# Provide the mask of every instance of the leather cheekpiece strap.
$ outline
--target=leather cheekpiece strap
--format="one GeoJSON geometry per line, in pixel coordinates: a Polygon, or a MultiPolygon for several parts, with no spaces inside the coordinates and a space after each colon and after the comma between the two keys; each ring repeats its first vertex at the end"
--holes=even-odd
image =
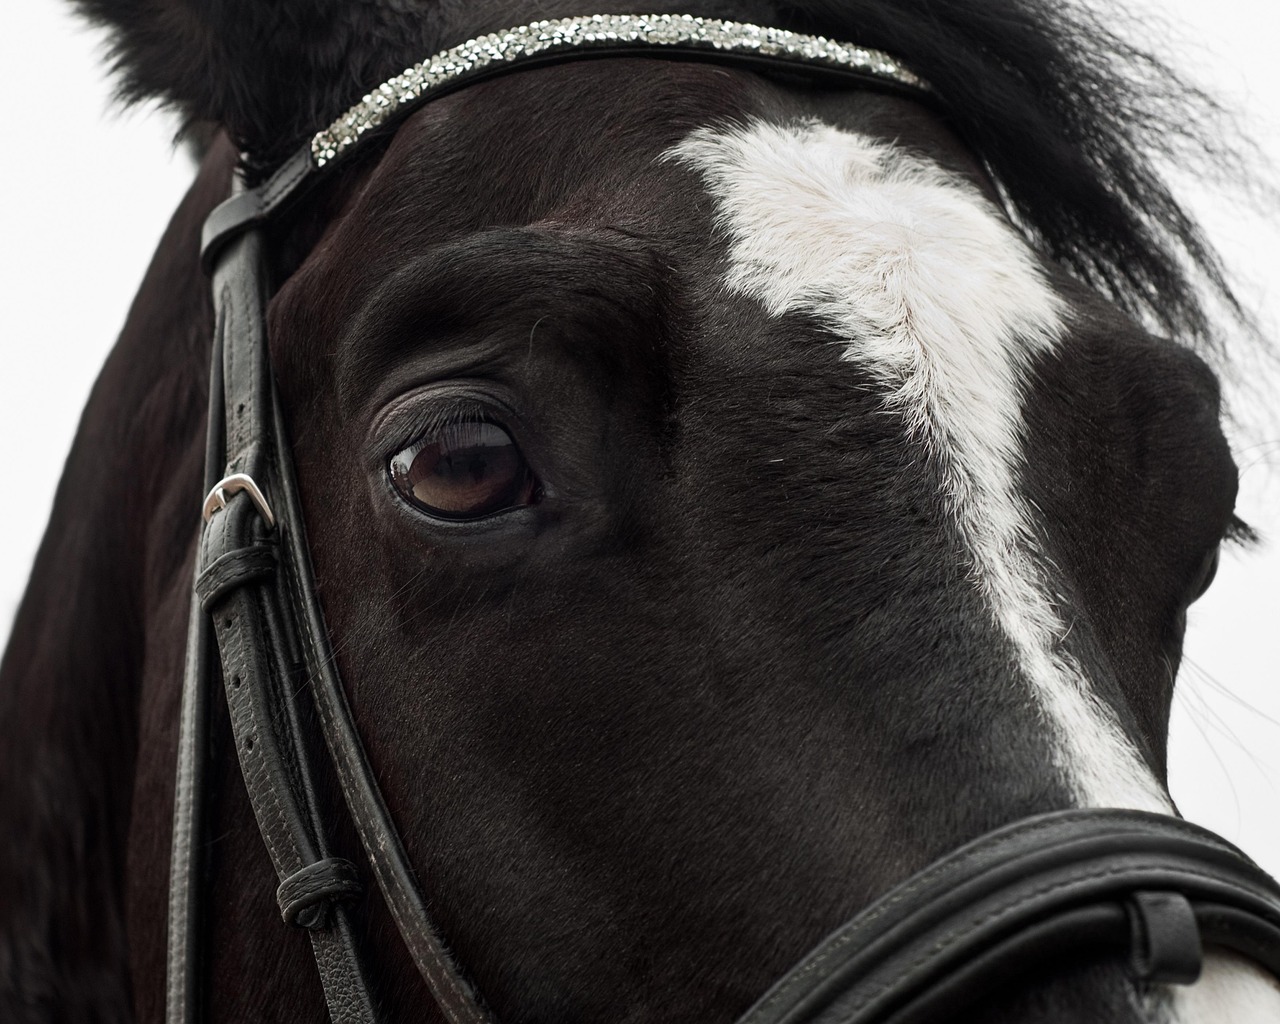
{"type": "MultiPolygon", "coordinates": [[[[222,387],[211,392],[211,407],[221,411],[219,445],[210,448],[207,488],[219,500],[206,503],[207,525],[201,538],[196,589],[201,611],[211,616],[222,662],[224,687],[243,778],[265,844],[280,880],[276,896],[285,920],[308,930],[332,1020],[370,1024],[378,1019],[346,907],[361,892],[354,865],[329,853],[321,826],[300,702],[311,697],[348,808],[390,912],[434,998],[451,1024],[487,1024],[489,1018],[434,927],[354,726],[336,670],[314,585],[285,427],[275,396],[268,356],[265,312],[268,276],[259,223],[297,193],[310,168],[310,154],[303,152],[252,193],[242,191],[217,209],[206,227],[205,259],[214,267],[215,338],[222,387]]],[[[195,1024],[200,1005],[182,985],[168,1007],[168,1024],[195,1024]]],[[[170,981],[192,975],[191,942],[175,942],[171,928],[170,981]]],[[[175,879],[180,867],[175,839],[175,879]]]]}
{"type": "MultiPolygon", "coordinates": [[[[318,876],[338,863],[328,849],[311,780],[315,777],[302,725],[299,693],[306,693],[286,582],[278,566],[276,533],[246,491],[233,493],[210,517],[201,537],[196,588],[203,610],[211,616],[218,645],[234,741],[248,795],[270,858],[282,883],[311,876],[318,881],[313,893],[297,892],[295,918],[305,920],[332,1020],[370,1024],[379,1020],[344,899],[358,892],[353,869],[338,888],[323,886],[318,876]]],[[[259,231],[244,230],[222,248],[214,278],[217,346],[221,349],[223,394],[211,398],[225,410],[223,429],[226,453],[222,477],[245,474],[263,488],[273,476],[274,390],[267,355],[265,309],[267,276],[259,231]]]]}
{"type": "MultiPolygon", "coordinates": [[[[209,750],[209,724],[213,644],[210,620],[192,593],[182,689],[171,848],[166,961],[166,1024],[192,1024],[202,1018],[202,888],[204,872],[204,799],[209,750]]],[[[222,402],[210,400],[207,417],[204,491],[209,492],[221,472],[225,449],[222,402]]],[[[210,395],[223,394],[222,346],[215,335],[211,356],[210,395]]],[[[194,558],[196,576],[200,571],[199,557],[194,558]]]]}

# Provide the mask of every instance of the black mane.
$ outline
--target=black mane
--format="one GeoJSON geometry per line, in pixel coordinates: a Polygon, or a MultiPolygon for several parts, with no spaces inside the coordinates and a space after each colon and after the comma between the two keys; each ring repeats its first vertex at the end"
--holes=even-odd
{"type": "Polygon", "coordinates": [[[1234,294],[1217,253],[1166,182],[1163,168],[1174,164],[1220,168],[1224,181],[1244,168],[1220,106],[1155,56],[1131,44],[1083,4],[1020,0],[894,0],[889,4],[815,0],[788,6],[803,24],[827,35],[851,35],[903,56],[937,88],[954,129],[983,159],[1004,194],[1009,211],[1038,250],[1160,333],[1214,350],[1221,336],[1211,310],[1218,301],[1238,323],[1251,324],[1234,294]]]}
{"type": "Polygon", "coordinates": [[[1173,162],[1238,178],[1244,164],[1218,105],[1159,59],[1129,43],[1083,5],[1037,0],[811,0],[781,4],[752,0],[660,0],[646,4],[512,1],[349,4],[328,0],[271,4],[167,0],[163,34],[153,29],[153,5],[133,0],[77,0],[83,12],[113,29],[113,54],[126,100],[161,97],[191,122],[210,121],[225,125],[260,170],[275,164],[374,86],[416,61],[474,35],[542,17],[621,11],[640,7],[763,22],[879,47],[900,56],[936,87],[953,127],[988,165],[1013,215],[1036,248],[1156,330],[1213,352],[1230,321],[1252,327],[1201,228],[1170,190],[1161,167],[1173,162]]]}

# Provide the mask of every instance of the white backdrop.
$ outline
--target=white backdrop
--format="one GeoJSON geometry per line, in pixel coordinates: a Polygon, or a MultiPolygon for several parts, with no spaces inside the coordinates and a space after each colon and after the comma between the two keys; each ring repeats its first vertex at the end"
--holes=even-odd
{"type": "MultiPolygon", "coordinates": [[[[82,28],[53,0],[8,3],[0,17],[0,95],[7,97],[0,185],[4,199],[0,255],[0,477],[5,483],[0,526],[0,644],[7,637],[76,422],[92,381],[120,325],[163,227],[191,178],[191,166],[170,144],[174,124],[156,113],[120,113],[108,103],[109,87],[100,69],[98,35],[82,28]]],[[[1186,815],[1239,842],[1274,874],[1280,872],[1280,496],[1278,416],[1267,433],[1236,439],[1243,474],[1239,511],[1271,540],[1263,551],[1227,554],[1214,589],[1192,612],[1186,665],[1180,677],[1172,735],[1171,789],[1186,815]]],[[[1163,14],[1185,24],[1180,52],[1203,79],[1242,111],[1247,125],[1280,165],[1280,70],[1272,46],[1279,35],[1273,5],[1255,0],[1161,0],[1163,14]]],[[[1211,233],[1251,284],[1244,290],[1272,329],[1280,318],[1280,297],[1270,283],[1280,278],[1280,230],[1275,219],[1228,208],[1215,196],[1197,193],[1188,197],[1209,218],[1211,233]]],[[[1271,382],[1273,401],[1280,398],[1279,380],[1271,382]]]]}

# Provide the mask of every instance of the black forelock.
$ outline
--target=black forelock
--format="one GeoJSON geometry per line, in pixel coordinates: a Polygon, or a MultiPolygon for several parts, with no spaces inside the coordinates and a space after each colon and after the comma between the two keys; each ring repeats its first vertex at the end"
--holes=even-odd
{"type": "Polygon", "coordinates": [[[1232,187],[1246,184],[1251,157],[1225,109],[1186,76],[1130,40],[1149,36],[1120,5],[1110,5],[1105,21],[1089,4],[1034,0],[894,0],[887,4],[866,0],[800,0],[783,8],[802,24],[824,34],[850,36],[901,55],[938,90],[949,122],[989,167],[1013,217],[1037,250],[1156,330],[1217,353],[1223,327],[1211,311],[1219,302],[1229,318],[1252,330],[1252,320],[1237,301],[1220,260],[1196,220],[1174,194],[1165,178],[1169,167],[1195,170],[1232,187]]]}
{"type": "Polygon", "coordinates": [[[1243,182],[1246,152],[1217,103],[1156,56],[1133,44],[1118,11],[1103,19],[1083,4],[1038,0],[654,0],[639,4],[606,0],[401,0],[348,4],[333,0],[285,0],[265,6],[253,0],[74,0],[91,19],[112,27],[112,53],[125,99],[161,97],[190,120],[221,122],[261,166],[274,164],[379,83],[432,53],[477,34],[540,18],[582,14],[663,10],[764,22],[882,48],[901,57],[934,85],[952,126],[989,167],[1012,215],[1036,249],[1155,329],[1216,353],[1220,337],[1232,326],[1252,328],[1199,224],[1172,192],[1163,169],[1174,164],[1243,182]]]}

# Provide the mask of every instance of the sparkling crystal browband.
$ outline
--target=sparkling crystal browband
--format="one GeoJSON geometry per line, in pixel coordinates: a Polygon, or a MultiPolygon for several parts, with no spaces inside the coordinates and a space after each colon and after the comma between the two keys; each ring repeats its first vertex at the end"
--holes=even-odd
{"type": "Polygon", "coordinates": [[[341,157],[364,133],[383,125],[446,86],[455,86],[501,66],[538,57],[598,51],[669,49],[787,61],[845,71],[920,92],[929,92],[928,84],[885,52],[779,29],[685,15],[597,15],[538,22],[472,39],[412,67],[381,85],[310,141],[310,154],[316,168],[341,157]]]}

